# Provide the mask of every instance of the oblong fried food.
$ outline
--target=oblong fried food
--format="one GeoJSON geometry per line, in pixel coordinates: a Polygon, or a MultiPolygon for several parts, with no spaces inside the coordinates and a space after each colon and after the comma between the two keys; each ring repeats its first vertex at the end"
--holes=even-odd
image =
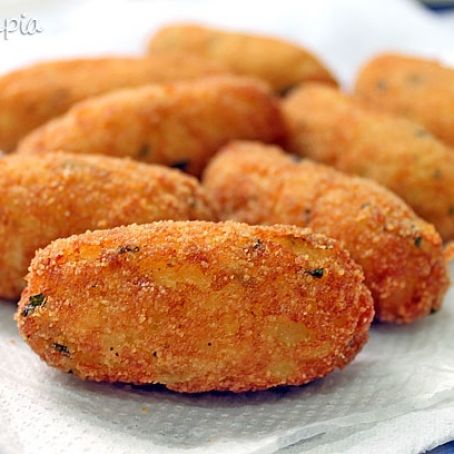
{"type": "Polygon", "coordinates": [[[370,293],[364,285],[362,270],[335,241],[292,226],[255,227],[234,223],[161,222],[140,226],[135,225],[104,231],[98,231],[55,241],[36,255],[31,264],[27,287],[22,296],[17,315],[20,332],[35,352],[51,365],[90,380],[141,384],[158,383],[180,392],[198,392],[214,390],[244,391],[265,389],[277,385],[306,383],[350,362],[365,342],[373,311],[370,293]]]}
{"type": "Polygon", "coordinates": [[[363,267],[367,284],[374,299],[376,316],[379,320],[397,323],[409,323],[439,309],[448,285],[447,269],[443,252],[441,239],[433,227],[416,216],[412,210],[392,193],[371,181],[343,174],[323,165],[306,160],[297,163],[277,147],[250,142],[238,142],[225,147],[211,162],[204,173],[204,185],[221,219],[231,219],[256,224],[267,224],[280,223],[307,227],[341,241],[357,263],[363,267]]]}
{"type": "Polygon", "coordinates": [[[283,119],[277,101],[261,82],[239,77],[216,77],[180,84],[156,85],[120,91],[91,99],[76,105],[65,115],[52,121],[35,131],[23,140],[19,146],[18,152],[44,152],[56,150],[63,150],[75,153],[92,153],[135,158],[143,161],[174,166],[193,174],[199,175],[208,160],[225,142],[236,138],[255,139],[267,142],[281,140],[284,133],[283,119]]]}
{"type": "Polygon", "coordinates": [[[266,36],[232,32],[191,24],[173,24],[161,28],[152,38],[149,44],[150,55],[157,53],[178,53],[184,55],[195,55],[221,65],[235,74],[253,76],[267,81],[276,92],[285,92],[301,82],[310,81],[317,81],[337,85],[334,77],[324,65],[311,53],[302,47],[286,41],[266,36]]]}
{"type": "Polygon", "coordinates": [[[84,99],[120,88],[189,79],[228,72],[213,63],[193,56],[155,55],[151,58],[136,58],[118,57],[49,61],[13,71],[0,77],[0,149],[8,152],[13,150],[20,139],[34,129],[66,111],[74,104],[84,99]]]}
{"type": "Polygon", "coordinates": [[[433,134],[450,146],[454,146],[454,68],[450,68],[431,60],[400,55],[386,54],[377,57],[368,62],[358,75],[355,90],[355,95],[370,107],[378,108],[398,114],[418,122],[433,134]]]}
{"type": "Polygon", "coordinates": [[[370,178],[391,189],[413,208],[419,216],[432,223],[446,240],[454,239],[454,152],[417,124],[403,118],[365,108],[352,98],[326,86],[314,84],[296,89],[283,103],[283,110],[288,124],[289,148],[294,152],[335,167],[342,171],[370,178]]]}
{"type": "Polygon", "coordinates": [[[62,153],[50,153],[45,155],[8,155],[0,160],[0,296],[9,299],[18,297],[25,284],[24,276],[36,250],[49,244],[52,240],[93,229],[107,228],[134,223],[147,223],[157,220],[190,220],[194,219],[213,220],[214,216],[203,190],[195,179],[178,171],[158,166],[149,166],[131,161],[99,156],[85,156],[62,153]]]}

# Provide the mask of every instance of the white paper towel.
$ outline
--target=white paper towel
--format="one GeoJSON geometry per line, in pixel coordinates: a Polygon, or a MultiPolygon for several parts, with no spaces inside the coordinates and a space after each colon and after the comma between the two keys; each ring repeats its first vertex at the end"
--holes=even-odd
{"type": "MultiPolygon", "coordinates": [[[[13,320],[14,304],[0,303],[0,454],[69,453],[172,453],[176,452],[233,453],[270,453],[280,450],[284,453],[417,453],[454,438],[454,292],[450,290],[443,311],[412,326],[400,327],[377,325],[373,328],[370,341],[354,363],[324,379],[305,386],[237,396],[228,394],[180,395],[161,389],[85,383],[49,368],[37,358],[19,338],[13,320]]],[[[8,41],[0,41],[0,72],[44,58],[105,53],[141,53],[151,30],[162,23],[177,19],[189,19],[252,30],[276,33],[305,43],[320,54],[336,72],[346,86],[350,85],[359,64],[375,52],[393,49],[434,56],[454,64],[454,17],[438,19],[407,1],[388,0],[379,2],[281,0],[277,2],[196,0],[112,1],[2,1],[0,15],[10,17],[20,13],[38,18],[45,31],[35,36],[11,36],[8,41]]]]}

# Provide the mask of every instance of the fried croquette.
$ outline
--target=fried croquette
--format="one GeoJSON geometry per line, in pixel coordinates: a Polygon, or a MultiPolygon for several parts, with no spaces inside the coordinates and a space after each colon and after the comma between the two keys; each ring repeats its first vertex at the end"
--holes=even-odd
{"type": "Polygon", "coordinates": [[[49,244],[52,240],[93,229],[100,229],[135,223],[147,223],[157,220],[191,220],[196,219],[213,220],[214,216],[203,190],[194,178],[172,169],[101,156],[86,156],[61,153],[51,153],[44,155],[8,155],[0,160],[0,297],[11,299],[17,298],[25,285],[24,276],[36,250],[49,244]]]}
{"type": "Polygon", "coordinates": [[[284,133],[284,125],[278,102],[259,81],[232,76],[210,78],[192,82],[150,86],[120,91],[86,101],[76,105],[65,115],[54,120],[35,131],[21,142],[18,152],[45,152],[59,149],[76,153],[92,153],[134,158],[143,161],[173,166],[192,174],[199,175],[210,157],[229,140],[238,138],[255,139],[267,142],[282,141],[284,133]]]}
{"type": "Polygon", "coordinates": [[[298,45],[271,37],[224,31],[191,24],[175,24],[161,28],[152,38],[149,44],[150,55],[165,53],[177,53],[183,55],[195,55],[225,67],[234,74],[252,76],[267,81],[276,92],[283,93],[302,82],[309,81],[317,81],[337,85],[336,80],[326,67],[310,52],[298,45]]]}
{"type": "Polygon", "coordinates": [[[354,99],[338,91],[322,85],[313,84],[296,89],[282,104],[288,126],[289,150],[332,166],[342,171],[372,179],[395,192],[420,216],[434,225],[446,241],[454,238],[454,152],[416,123],[387,113],[375,111],[364,107],[354,99]]]}
{"type": "Polygon", "coordinates": [[[343,174],[331,168],[305,160],[297,163],[289,156],[276,147],[250,142],[236,142],[224,148],[212,161],[205,171],[204,185],[221,219],[231,219],[256,224],[290,224],[310,228],[340,241],[363,268],[368,286],[374,299],[377,319],[395,323],[410,323],[439,309],[448,284],[447,269],[440,237],[433,227],[417,217],[409,207],[389,191],[368,180],[343,174]]]}
{"type": "Polygon", "coordinates": [[[359,73],[355,89],[355,95],[370,107],[378,108],[398,114],[418,122],[433,134],[449,145],[454,147],[454,68],[445,67],[435,61],[399,55],[385,54],[372,59],[359,73]]]}
{"type": "Polygon", "coordinates": [[[249,226],[243,223],[181,222],[160,222],[140,226],[134,225],[103,231],[96,231],[55,241],[36,255],[31,264],[27,287],[22,296],[17,315],[20,332],[35,352],[49,364],[88,380],[142,384],[158,383],[178,392],[201,392],[215,390],[239,392],[264,389],[279,385],[301,385],[348,364],[365,343],[373,312],[372,300],[360,268],[334,240],[291,226],[249,226]]]}
{"type": "Polygon", "coordinates": [[[19,140],[33,130],[51,119],[64,113],[74,104],[87,98],[117,89],[153,83],[158,83],[189,79],[228,72],[214,64],[193,56],[155,55],[151,58],[100,58],[51,61],[16,70],[0,77],[0,149],[8,152],[15,148],[19,140]]]}

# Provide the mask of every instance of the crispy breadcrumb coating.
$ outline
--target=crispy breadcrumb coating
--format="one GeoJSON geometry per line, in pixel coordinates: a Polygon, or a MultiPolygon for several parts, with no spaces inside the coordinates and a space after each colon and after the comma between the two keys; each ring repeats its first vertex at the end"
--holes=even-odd
{"type": "Polygon", "coordinates": [[[174,24],[161,28],[152,38],[149,44],[149,52],[151,56],[157,53],[178,53],[182,55],[198,56],[225,67],[234,74],[253,76],[267,81],[276,92],[285,92],[301,82],[310,81],[317,81],[337,85],[336,80],[330,72],[319,60],[315,55],[298,45],[271,37],[242,33],[238,33],[215,29],[192,24],[174,24]]]}
{"type": "Polygon", "coordinates": [[[434,225],[445,240],[454,239],[454,152],[420,126],[406,119],[365,108],[359,102],[338,91],[322,85],[312,84],[297,89],[284,101],[283,106],[289,132],[289,148],[294,152],[335,167],[339,170],[373,179],[396,193],[415,210],[417,214],[434,225]]]}
{"type": "Polygon", "coordinates": [[[51,61],[37,64],[13,71],[0,77],[0,149],[11,152],[16,146],[18,141],[32,130],[67,111],[72,105],[87,98],[121,88],[138,86],[153,83],[158,83],[197,78],[198,77],[226,73],[227,71],[215,64],[193,56],[157,55],[147,58],[113,57],[51,61]]]}
{"type": "Polygon", "coordinates": [[[148,162],[173,166],[196,175],[200,174],[210,157],[225,143],[234,138],[255,139],[270,142],[282,140],[284,133],[283,121],[277,100],[271,95],[265,85],[255,80],[232,76],[202,79],[197,81],[164,85],[152,85],[140,88],[119,91],[91,99],[76,105],[65,115],[54,120],[38,129],[23,140],[19,146],[19,152],[45,152],[59,149],[76,153],[87,153],[129,157],[148,162]]]}
{"type": "Polygon", "coordinates": [[[435,61],[401,55],[385,54],[376,57],[367,63],[359,73],[355,89],[355,95],[369,106],[398,114],[418,122],[433,134],[449,145],[454,147],[454,68],[445,67],[435,61]]]}
{"type": "Polygon", "coordinates": [[[369,180],[347,176],[328,167],[306,160],[296,162],[277,147],[250,142],[237,142],[226,147],[214,159],[206,169],[204,177],[204,185],[222,219],[231,219],[256,224],[267,224],[280,223],[307,227],[341,241],[357,263],[363,267],[367,285],[371,291],[375,304],[376,317],[383,321],[398,323],[410,323],[439,309],[448,285],[448,277],[441,239],[433,227],[416,216],[413,211],[392,193],[369,180]]]}
{"type": "Polygon", "coordinates": [[[61,153],[51,153],[43,155],[8,155],[0,160],[0,296],[9,299],[17,298],[24,286],[24,277],[30,262],[36,250],[49,244],[52,240],[93,229],[107,228],[134,223],[147,223],[157,220],[190,220],[195,219],[212,220],[214,216],[203,190],[195,179],[178,171],[158,166],[149,166],[131,161],[99,156],[86,156],[61,153]]]}
{"type": "Polygon", "coordinates": [[[244,223],[160,222],[141,226],[133,225],[110,230],[90,232],[55,241],[36,255],[31,264],[27,287],[22,296],[17,315],[20,333],[35,352],[49,364],[89,380],[140,384],[159,383],[179,392],[199,392],[215,390],[241,391],[260,390],[279,385],[299,385],[325,375],[351,361],[365,342],[373,313],[373,305],[360,268],[334,240],[292,226],[252,227],[244,223]]]}

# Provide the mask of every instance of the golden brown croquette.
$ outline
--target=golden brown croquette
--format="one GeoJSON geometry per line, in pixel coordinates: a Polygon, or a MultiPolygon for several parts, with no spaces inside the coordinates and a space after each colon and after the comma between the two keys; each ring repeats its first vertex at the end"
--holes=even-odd
{"type": "Polygon", "coordinates": [[[301,46],[272,37],[225,31],[192,24],[174,24],[162,28],[152,38],[149,45],[149,55],[176,53],[182,55],[197,56],[226,68],[234,74],[256,77],[269,83],[276,92],[282,93],[287,91],[299,83],[309,81],[317,81],[337,85],[336,80],[327,68],[320,62],[318,58],[301,46]]]}
{"type": "Polygon", "coordinates": [[[268,224],[281,223],[307,227],[341,241],[357,263],[363,267],[367,284],[374,299],[377,319],[397,323],[410,323],[439,309],[448,284],[447,270],[440,237],[433,227],[416,216],[408,206],[389,191],[366,179],[347,176],[328,167],[305,160],[297,162],[276,147],[250,142],[237,142],[228,146],[216,156],[205,171],[204,185],[222,220],[231,219],[256,224],[268,224]]]}
{"type": "Polygon", "coordinates": [[[278,103],[265,86],[258,81],[233,76],[211,78],[190,82],[150,86],[120,91],[91,99],[76,105],[66,114],[41,127],[23,140],[19,146],[19,152],[44,152],[59,150],[81,153],[103,154],[121,157],[129,157],[151,163],[157,163],[176,167],[196,175],[200,174],[210,157],[229,140],[238,138],[255,139],[270,142],[282,140],[284,133],[284,125],[278,103]]]}
{"type": "Polygon", "coordinates": [[[121,88],[138,86],[153,83],[161,83],[226,73],[227,71],[214,64],[193,56],[155,55],[151,58],[138,58],[114,57],[52,61],[37,64],[13,71],[0,77],[0,150],[11,151],[15,148],[19,140],[33,130],[51,119],[64,113],[74,104],[84,99],[121,88]]]}
{"type": "Polygon", "coordinates": [[[360,268],[335,241],[303,229],[289,226],[249,226],[244,223],[160,222],[140,226],[134,225],[108,230],[91,232],[55,241],[36,255],[31,264],[27,287],[22,296],[17,315],[20,332],[31,348],[49,364],[88,380],[142,384],[160,383],[175,391],[194,392],[225,390],[236,392],[264,389],[279,385],[297,385],[309,382],[349,363],[365,343],[373,312],[373,305],[360,268]]]}
{"type": "Polygon", "coordinates": [[[178,171],[158,166],[149,166],[131,161],[101,156],[86,156],[61,153],[51,153],[43,155],[8,155],[0,160],[0,297],[12,299],[18,297],[25,284],[24,277],[35,251],[55,239],[92,229],[108,228],[133,223],[146,223],[164,219],[185,220],[197,219],[212,220],[213,214],[202,189],[195,179],[178,171]]]}
{"type": "Polygon", "coordinates": [[[454,239],[454,152],[420,126],[412,121],[389,114],[368,109],[352,98],[334,89],[321,85],[313,84],[296,89],[283,103],[284,110],[289,132],[289,148],[296,153],[332,166],[342,171],[372,179],[395,192],[420,216],[434,225],[445,240],[454,239]]]}
{"type": "Polygon", "coordinates": [[[359,73],[355,89],[355,95],[368,106],[391,112],[411,119],[421,124],[429,131],[450,146],[454,147],[454,68],[449,68],[431,60],[400,55],[386,54],[376,57],[366,64],[364,68],[359,73]]]}

